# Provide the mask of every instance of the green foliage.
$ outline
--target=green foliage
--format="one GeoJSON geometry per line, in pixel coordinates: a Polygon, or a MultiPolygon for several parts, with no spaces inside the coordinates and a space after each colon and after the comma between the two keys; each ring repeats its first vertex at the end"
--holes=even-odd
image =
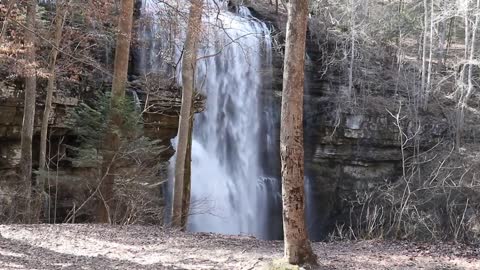
{"type": "Polygon", "coordinates": [[[120,156],[136,156],[157,155],[161,150],[157,145],[157,141],[152,140],[143,136],[143,123],[141,113],[135,110],[135,106],[133,102],[126,97],[118,101],[115,111],[110,111],[110,93],[106,94],[102,93],[90,102],[82,102],[72,114],[68,123],[69,126],[76,136],[77,140],[76,146],[69,146],[77,155],[72,161],[78,166],[98,166],[101,161],[101,152],[105,144],[105,137],[109,128],[119,137],[121,143],[119,149],[120,156]],[[109,115],[113,114],[121,116],[121,126],[114,125],[112,121],[109,126],[109,115]]]}
{"type": "Polygon", "coordinates": [[[115,208],[110,209],[112,221],[117,224],[159,224],[162,220],[163,206],[161,196],[158,196],[158,186],[165,180],[158,176],[164,169],[158,158],[165,149],[159,142],[144,136],[142,113],[136,110],[134,102],[127,97],[119,100],[115,100],[114,110],[110,110],[111,104],[110,92],[106,94],[98,94],[96,98],[80,104],[70,117],[69,126],[76,136],[76,146],[68,146],[75,154],[71,160],[74,167],[91,168],[96,172],[97,182],[103,180],[102,169],[102,151],[113,151],[107,148],[106,138],[111,131],[119,137],[119,143],[115,148],[111,165],[115,172],[114,201],[115,208]],[[109,122],[110,116],[121,117],[121,121],[116,120],[109,122]],[[122,125],[114,125],[114,121],[120,123],[122,125]]]}
{"type": "Polygon", "coordinates": [[[93,100],[91,104],[84,102],[80,103],[78,107],[73,113],[68,124],[77,137],[78,142],[86,148],[99,148],[101,140],[106,132],[107,126],[107,116],[109,108],[109,102],[110,98],[109,95],[101,93],[100,96],[93,100]]]}

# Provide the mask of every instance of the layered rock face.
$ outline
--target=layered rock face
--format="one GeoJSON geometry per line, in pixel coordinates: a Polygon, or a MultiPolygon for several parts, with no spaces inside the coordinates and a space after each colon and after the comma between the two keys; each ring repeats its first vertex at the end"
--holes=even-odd
{"type": "MultiPolygon", "coordinates": [[[[21,90],[17,89],[14,85],[10,85],[0,82],[0,189],[2,192],[0,195],[0,203],[4,206],[0,208],[0,217],[1,221],[8,221],[8,219],[15,219],[14,207],[8,210],[6,206],[13,205],[18,192],[18,188],[22,186],[17,177],[17,170],[20,162],[21,142],[21,130],[23,118],[23,95],[21,90]],[[2,202],[10,202],[10,204],[5,204],[2,202]]],[[[68,131],[67,124],[67,120],[69,113],[78,103],[78,98],[63,96],[59,94],[53,99],[53,112],[49,120],[50,128],[50,148],[59,150],[51,154],[51,158],[59,160],[53,157],[58,153],[65,154],[66,149],[58,138],[65,136],[68,131]]],[[[43,104],[39,102],[36,109],[33,147],[33,152],[34,168],[38,166],[39,144],[41,119],[43,112],[43,104]]],[[[38,96],[39,100],[44,97],[38,96]]]]}
{"type": "MultiPolygon", "coordinates": [[[[22,92],[17,89],[14,86],[10,86],[0,83],[0,139],[1,145],[0,168],[3,177],[13,174],[15,169],[18,165],[20,153],[20,135],[23,118],[23,99],[22,92]]],[[[67,132],[67,127],[66,125],[69,111],[79,103],[77,98],[58,95],[53,99],[53,112],[49,120],[50,127],[51,131],[55,136],[59,136],[67,132]]],[[[35,126],[35,136],[33,145],[34,151],[34,155],[38,153],[38,138],[40,131],[41,118],[43,111],[43,104],[38,103],[36,111],[35,126]]]]}
{"type": "MultiPolygon", "coordinates": [[[[52,198],[50,209],[56,208],[55,222],[63,222],[70,211],[85,202],[95,189],[99,171],[97,167],[92,167],[87,164],[79,164],[71,161],[72,153],[69,149],[69,145],[75,145],[75,136],[71,131],[68,122],[69,116],[80,101],[74,97],[67,97],[57,93],[53,102],[53,112],[49,122],[50,175],[48,179],[50,194],[55,194],[55,203],[52,198]]],[[[158,173],[158,180],[166,179],[168,161],[173,155],[174,151],[171,145],[171,140],[176,136],[178,127],[178,116],[181,100],[181,90],[175,87],[156,85],[157,89],[162,88],[155,93],[150,94],[145,91],[146,86],[140,81],[130,82],[128,92],[130,96],[134,93],[140,99],[138,103],[144,106],[147,101],[149,108],[145,110],[144,119],[145,126],[144,131],[146,136],[157,141],[165,149],[157,158],[158,164],[165,164],[158,173]]],[[[0,96],[0,186],[3,191],[0,195],[1,201],[12,201],[18,186],[17,170],[20,160],[20,133],[23,115],[23,98],[19,89],[2,84],[0,96]]],[[[40,124],[44,106],[42,102],[43,97],[39,96],[36,109],[35,130],[33,146],[34,169],[38,166],[40,124]]],[[[93,206],[84,208],[76,221],[91,220],[93,206]]],[[[152,195],[162,201],[164,197],[162,187],[158,186],[152,195]]],[[[195,102],[196,112],[203,109],[203,97],[198,96],[195,102]]],[[[3,218],[14,218],[12,213],[7,213],[7,209],[0,209],[4,211],[3,218]]]]}
{"type": "Polygon", "coordinates": [[[307,209],[311,239],[318,240],[324,238],[338,219],[343,219],[344,215],[348,214],[350,202],[355,201],[357,192],[361,193],[370,189],[379,184],[396,180],[401,174],[402,158],[397,130],[390,115],[360,113],[356,114],[348,113],[336,114],[334,105],[323,99],[306,103],[306,108],[314,106],[318,115],[306,119],[305,140],[305,150],[308,204],[307,209]]]}
{"type": "MultiPolygon", "coordinates": [[[[401,173],[402,157],[401,153],[398,129],[395,125],[395,119],[381,106],[356,111],[339,109],[340,95],[347,85],[340,75],[331,70],[323,74],[321,59],[322,53],[328,53],[321,50],[317,38],[308,32],[307,39],[307,56],[305,80],[304,113],[305,163],[308,227],[311,240],[323,240],[333,228],[336,222],[348,216],[349,209],[348,202],[354,200],[357,192],[365,191],[380,183],[397,180],[401,173]]],[[[276,101],[276,117],[277,128],[280,128],[280,109],[282,82],[283,58],[283,52],[280,45],[273,56],[273,69],[274,81],[271,89],[265,89],[265,95],[271,95],[276,101]]],[[[276,30],[277,43],[284,43],[284,33],[285,14],[274,14],[271,7],[267,7],[258,3],[251,3],[251,7],[257,17],[269,22],[276,30]]]]}

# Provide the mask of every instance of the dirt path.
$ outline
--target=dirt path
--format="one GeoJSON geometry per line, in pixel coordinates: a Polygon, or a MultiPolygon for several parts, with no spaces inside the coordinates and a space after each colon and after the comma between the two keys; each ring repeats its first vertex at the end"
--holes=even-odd
{"type": "MultiPolygon", "coordinates": [[[[282,255],[282,243],[278,241],[260,241],[250,237],[222,236],[210,234],[186,234],[165,230],[155,227],[131,226],[127,227],[90,225],[39,225],[27,226],[16,225],[12,226],[0,226],[0,232],[3,236],[0,240],[0,269],[178,269],[259,269],[267,262],[282,255]]],[[[416,244],[393,243],[374,241],[357,242],[315,243],[314,248],[320,259],[321,269],[440,269],[480,269],[480,250],[456,245],[425,246],[416,244]]]]}

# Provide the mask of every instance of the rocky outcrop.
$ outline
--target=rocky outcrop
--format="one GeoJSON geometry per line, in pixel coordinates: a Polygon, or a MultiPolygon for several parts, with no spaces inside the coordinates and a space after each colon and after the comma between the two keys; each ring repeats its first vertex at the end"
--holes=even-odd
{"type": "MultiPolygon", "coordinates": [[[[401,173],[401,155],[398,129],[395,125],[394,120],[381,104],[356,111],[349,108],[341,108],[341,94],[347,86],[342,82],[342,78],[332,70],[322,75],[322,54],[327,52],[322,51],[315,37],[309,33],[307,43],[307,57],[304,105],[306,188],[308,200],[307,215],[310,238],[314,240],[323,239],[331,230],[336,221],[348,213],[347,202],[355,198],[355,194],[385,181],[395,181],[401,173]]],[[[286,15],[280,11],[280,15],[274,13],[271,6],[252,2],[250,6],[256,16],[271,23],[275,30],[277,43],[282,44],[283,40],[286,15]]],[[[283,54],[281,44],[273,57],[273,80],[272,89],[266,89],[266,96],[269,92],[275,99],[277,128],[279,129],[279,115],[282,84],[283,54]]]]}
{"type": "MultiPolygon", "coordinates": [[[[69,151],[69,145],[75,145],[75,135],[71,132],[68,117],[80,101],[75,97],[62,96],[61,92],[56,92],[53,104],[53,112],[49,122],[49,144],[52,176],[49,180],[50,193],[55,195],[55,205],[50,205],[57,208],[56,216],[57,222],[63,222],[68,213],[83,203],[95,189],[98,173],[97,169],[88,165],[72,162],[72,151],[69,151]]],[[[181,104],[181,89],[172,85],[156,85],[156,93],[148,93],[146,85],[140,79],[130,82],[128,89],[129,96],[136,101],[138,106],[145,110],[144,117],[144,131],[146,136],[157,141],[164,149],[156,160],[161,164],[167,164],[174,152],[170,141],[176,136],[178,127],[178,116],[181,104]]],[[[22,91],[13,85],[7,85],[2,82],[0,86],[0,186],[3,191],[0,195],[0,201],[11,201],[15,196],[15,187],[19,184],[16,176],[20,158],[20,136],[23,114],[23,100],[22,91]]],[[[34,168],[38,167],[38,151],[41,117],[43,110],[43,97],[40,90],[36,109],[35,128],[33,147],[34,168]]],[[[84,207],[89,209],[80,213],[76,221],[90,220],[93,207],[84,207]]],[[[195,110],[199,113],[203,108],[203,96],[197,96],[195,102],[195,110]]],[[[166,179],[166,170],[168,165],[158,166],[164,171],[158,172],[158,177],[166,179]]],[[[156,197],[163,198],[162,190],[158,186],[156,197]]],[[[0,218],[6,218],[10,214],[0,213],[0,218]]]]}
{"type": "MultiPolygon", "coordinates": [[[[0,139],[1,145],[0,149],[1,153],[0,160],[0,170],[3,176],[11,174],[13,170],[17,167],[19,161],[20,149],[20,135],[23,118],[23,99],[22,92],[12,86],[8,86],[4,84],[0,84],[0,139]]],[[[49,120],[51,134],[59,135],[67,133],[67,120],[69,113],[78,103],[78,98],[56,95],[53,101],[53,112],[49,120]]],[[[37,103],[35,122],[35,131],[34,154],[38,152],[38,138],[40,131],[41,118],[43,111],[43,103],[37,103]]]]}

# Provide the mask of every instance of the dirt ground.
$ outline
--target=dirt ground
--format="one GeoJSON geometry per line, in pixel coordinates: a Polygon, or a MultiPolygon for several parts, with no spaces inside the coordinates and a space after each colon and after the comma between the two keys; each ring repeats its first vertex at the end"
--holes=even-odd
{"type": "MultiPolygon", "coordinates": [[[[181,233],[156,227],[134,226],[68,225],[2,225],[0,229],[0,269],[174,269],[260,269],[271,260],[282,256],[282,241],[261,241],[250,237],[226,236],[202,233],[181,233]]],[[[405,243],[397,243],[378,241],[354,242],[314,243],[314,249],[319,258],[320,265],[318,269],[465,269],[480,269],[480,248],[450,244],[432,245],[405,243]]]]}

